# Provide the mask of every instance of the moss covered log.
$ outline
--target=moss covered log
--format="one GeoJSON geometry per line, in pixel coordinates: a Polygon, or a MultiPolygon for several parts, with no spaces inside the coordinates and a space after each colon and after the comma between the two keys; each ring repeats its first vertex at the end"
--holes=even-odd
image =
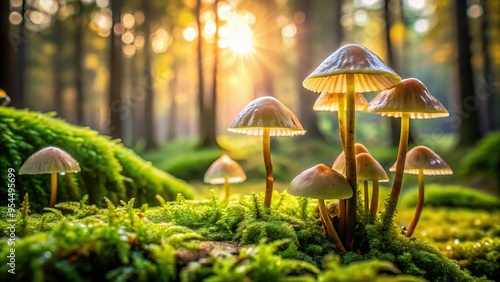
{"type": "MultiPolygon", "coordinates": [[[[95,131],[90,129],[72,125],[60,119],[54,118],[52,114],[45,114],[23,110],[17,110],[10,108],[0,107],[0,172],[0,183],[7,183],[7,172],[8,168],[16,169],[16,189],[18,200],[22,200],[22,195],[29,192],[31,207],[36,211],[48,205],[49,193],[49,175],[18,175],[17,172],[25,160],[36,151],[47,146],[56,146],[70,153],[79,163],[81,167],[81,172],[76,174],[59,175],[59,182],[58,201],[79,200],[83,195],[89,194],[89,203],[104,204],[103,197],[107,197],[114,202],[135,198],[137,204],[153,204],[157,202],[155,198],[157,194],[168,200],[173,200],[179,192],[187,198],[194,198],[194,192],[189,185],[156,168],[136,155],[133,151],[123,146],[119,141],[100,135],[95,131]]],[[[0,205],[7,205],[7,196],[0,200],[0,205]]]]}

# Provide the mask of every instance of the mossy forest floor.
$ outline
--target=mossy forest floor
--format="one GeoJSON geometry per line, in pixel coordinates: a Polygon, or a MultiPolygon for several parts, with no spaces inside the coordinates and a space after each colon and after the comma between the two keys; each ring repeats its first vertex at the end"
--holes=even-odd
{"type": "MultiPolygon", "coordinates": [[[[122,200],[104,196],[96,201],[87,195],[72,199],[64,198],[53,208],[40,208],[40,195],[21,196],[12,215],[6,206],[0,207],[0,281],[426,281],[500,281],[500,202],[495,185],[478,185],[477,178],[433,177],[427,180],[426,204],[413,238],[406,238],[401,227],[408,224],[414,213],[416,177],[405,177],[403,192],[394,224],[383,224],[379,216],[375,221],[359,209],[356,242],[358,251],[340,255],[322,229],[315,207],[316,201],[292,196],[284,192],[292,178],[303,170],[319,163],[331,164],[339,152],[339,145],[313,141],[272,143],[272,155],[275,174],[275,189],[271,210],[263,207],[264,172],[258,139],[223,136],[219,139],[222,149],[197,149],[195,141],[178,140],[157,151],[143,154],[144,158],[159,168],[186,182],[176,180],[143,162],[130,151],[114,155],[122,165],[124,174],[149,185],[147,191],[138,194],[136,185],[124,184],[131,191],[106,195],[120,196],[122,200]],[[247,173],[247,182],[231,186],[231,196],[228,202],[221,200],[220,187],[206,185],[201,182],[205,169],[224,152],[240,162],[247,173]],[[167,188],[180,186],[190,193],[172,197],[172,191],[153,197],[157,184],[167,188]],[[134,165],[141,165],[146,172],[157,178],[154,182],[144,178],[146,174],[133,175],[134,165]],[[127,162],[121,160],[123,155],[129,156],[127,162]]],[[[394,163],[395,149],[368,147],[373,155],[386,169],[394,163]]],[[[459,171],[460,156],[444,148],[440,153],[450,164],[455,171],[459,171]]],[[[390,189],[381,186],[380,207],[381,212],[390,189]]],[[[91,139],[94,132],[74,130],[73,135],[91,139]]],[[[112,143],[110,152],[123,152],[122,148],[112,143]]],[[[15,148],[11,148],[17,164],[22,162],[15,148]]],[[[87,173],[92,174],[92,160],[88,160],[87,173]]],[[[42,137],[37,142],[44,145],[49,139],[42,137]]],[[[21,157],[28,155],[29,148],[25,148],[21,157]]],[[[76,182],[90,184],[80,177],[76,182]]],[[[17,123],[11,130],[22,130],[17,123]]],[[[44,186],[41,177],[35,184],[44,186]]],[[[64,133],[64,124],[57,124],[64,133]]]]}

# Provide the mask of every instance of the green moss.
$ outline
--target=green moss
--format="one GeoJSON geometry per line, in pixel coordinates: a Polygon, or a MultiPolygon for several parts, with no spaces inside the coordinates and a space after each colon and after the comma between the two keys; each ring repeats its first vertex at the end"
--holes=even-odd
{"type": "MultiPolygon", "coordinates": [[[[500,209],[500,199],[480,191],[465,187],[459,186],[445,186],[434,184],[430,184],[425,187],[425,199],[424,206],[441,207],[452,207],[456,208],[458,207],[476,209],[483,209],[487,210],[500,209]]],[[[399,204],[404,207],[415,207],[417,202],[418,194],[418,190],[412,190],[404,195],[399,204]]]]}
{"type": "MultiPolygon", "coordinates": [[[[80,163],[81,173],[59,176],[58,201],[64,201],[80,199],[83,195],[88,194],[90,203],[102,204],[103,197],[107,197],[116,204],[121,199],[136,198],[138,204],[153,202],[155,195],[159,194],[168,199],[174,199],[177,193],[181,193],[188,198],[194,197],[194,193],[190,186],[155,168],[118,142],[89,129],[71,125],[59,119],[53,118],[53,114],[44,114],[22,110],[0,107],[0,149],[2,153],[0,157],[0,171],[5,171],[9,168],[13,168],[17,171],[28,157],[36,151],[47,146],[56,146],[68,152],[80,163]]],[[[16,175],[16,186],[18,201],[27,192],[31,197],[31,205],[34,210],[39,211],[48,204],[50,175],[16,175]]],[[[7,174],[3,172],[0,176],[0,183],[7,183],[7,174]]],[[[0,201],[0,205],[6,205],[7,198],[3,197],[0,201]]]]}
{"type": "Polygon", "coordinates": [[[469,176],[473,174],[483,174],[488,175],[495,179],[500,190],[500,177],[498,173],[498,169],[500,166],[500,132],[498,131],[492,133],[480,140],[474,149],[463,158],[459,173],[465,176],[469,176]]]}

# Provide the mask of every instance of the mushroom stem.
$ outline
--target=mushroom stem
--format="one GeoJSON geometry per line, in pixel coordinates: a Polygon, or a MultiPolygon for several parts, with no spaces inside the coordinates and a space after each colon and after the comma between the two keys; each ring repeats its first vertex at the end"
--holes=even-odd
{"type": "Polygon", "coordinates": [[[318,203],[320,214],[327,228],[327,230],[334,243],[339,251],[340,251],[343,255],[346,251],[332,224],[331,220],[329,220],[328,212],[327,212],[325,204],[323,199],[318,199],[318,203]]]}
{"type": "Polygon", "coordinates": [[[345,112],[345,103],[346,95],[342,94],[338,94],[339,99],[338,100],[338,113],[337,111],[338,117],[338,124],[340,137],[343,150],[345,150],[345,139],[346,141],[345,132],[345,117],[346,119],[345,112]]]}
{"type": "Polygon", "coordinates": [[[346,241],[348,246],[352,246],[354,236],[356,221],[357,188],[356,166],[355,159],[354,140],[355,142],[355,89],[354,74],[346,74],[346,138],[345,142],[346,172],[346,178],[353,190],[353,196],[347,200],[347,208],[345,225],[346,233],[346,241]]]}
{"type": "Polygon", "coordinates": [[[229,199],[229,181],[227,175],[224,180],[223,188],[224,194],[224,201],[228,201],[229,199]]]}
{"type": "Polygon", "coordinates": [[[405,164],[407,149],[408,145],[409,125],[409,114],[405,112],[402,116],[401,125],[400,141],[399,146],[398,155],[395,172],[394,180],[389,200],[388,214],[391,218],[394,216],[402,186],[403,175],[405,164]]]}
{"type": "Polygon", "coordinates": [[[269,208],[270,208],[271,204],[273,188],[273,171],[270,152],[270,129],[268,128],[264,128],[263,131],[263,154],[266,173],[266,188],[265,192],[264,205],[269,208]]]}
{"type": "Polygon", "coordinates": [[[415,229],[420,217],[424,202],[424,178],[423,169],[419,169],[418,180],[418,198],[415,213],[409,226],[406,233],[406,237],[411,237],[415,229]]]}
{"type": "Polygon", "coordinates": [[[371,204],[370,208],[372,216],[375,217],[377,213],[378,209],[379,190],[379,182],[377,181],[373,181],[372,188],[372,193],[371,204]]]}
{"type": "Polygon", "coordinates": [[[52,173],[51,174],[51,190],[49,206],[52,207],[55,205],[57,192],[57,174],[58,173],[54,172],[52,173]]]}
{"type": "Polygon", "coordinates": [[[368,181],[366,180],[363,181],[364,187],[364,207],[366,212],[370,211],[369,210],[369,194],[368,181]]]}
{"type": "MultiPolygon", "coordinates": [[[[346,95],[342,94],[339,94],[338,107],[338,121],[339,133],[341,141],[343,151],[345,152],[345,139],[346,141],[345,132],[345,117],[346,119],[345,112],[345,103],[346,95]]],[[[338,216],[341,233],[345,230],[346,212],[347,206],[347,200],[343,199],[340,199],[339,202],[338,216]]]]}

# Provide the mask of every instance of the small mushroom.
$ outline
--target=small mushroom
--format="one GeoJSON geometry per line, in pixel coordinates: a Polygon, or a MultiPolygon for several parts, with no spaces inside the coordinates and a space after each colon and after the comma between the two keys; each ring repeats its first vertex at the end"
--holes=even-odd
{"type": "Polygon", "coordinates": [[[229,199],[229,183],[237,183],[242,182],[246,180],[246,174],[238,163],[225,154],[224,154],[213,162],[207,170],[204,176],[204,182],[215,185],[219,184],[223,184],[224,197],[225,201],[229,199]]]}
{"type": "MultiPolygon", "coordinates": [[[[424,200],[424,175],[446,175],[453,174],[452,170],[440,156],[426,146],[417,146],[408,151],[405,166],[404,173],[411,174],[418,174],[418,199],[415,213],[407,230],[406,237],[411,237],[419,220],[420,215],[423,208],[424,200]]],[[[395,171],[397,166],[397,162],[390,169],[390,171],[395,171]]]]}
{"type": "Polygon", "coordinates": [[[291,182],[287,190],[287,192],[291,195],[318,199],[318,204],[321,217],[327,228],[329,234],[338,249],[342,254],[346,252],[344,247],[333,226],[327,211],[324,200],[327,199],[346,199],[352,197],[353,193],[351,188],[344,176],[323,164],[319,164],[311,168],[307,169],[295,177],[291,182]]]}
{"type": "MultiPolygon", "coordinates": [[[[338,123],[339,131],[342,147],[345,148],[345,94],[334,93],[322,92],[315,102],[313,106],[313,111],[324,111],[337,112],[338,118],[338,123]]],[[[355,111],[363,111],[368,104],[368,100],[360,93],[355,93],[355,111]]]]}
{"type": "Polygon", "coordinates": [[[57,189],[57,173],[61,173],[76,172],[80,171],[80,166],[72,156],[60,148],[49,146],[38,151],[31,155],[24,163],[19,170],[19,174],[40,174],[51,173],[51,189],[49,206],[53,207],[56,201],[57,189]]]}
{"type": "Polygon", "coordinates": [[[379,182],[385,182],[389,181],[389,177],[383,168],[370,154],[366,153],[361,153],[356,156],[356,161],[357,173],[358,181],[364,181],[364,202],[366,211],[370,210],[373,217],[376,215],[378,209],[379,189],[379,182]],[[368,192],[368,181],[372,181],[372,196],[370,208],[368,206],[368,201],[369,197],[368,192]]]}
{"type": "Polygon", "coordinates": [[[442,104],[434,97],[430,93],[424,84],[416,78],[409,78],[404,80],[394,88],[380,92],[370,103],[364,112],[369,113],[376,113],[397,118],[402,117],[400,139],[396,164],[395,176],[389,200],[390,203],[388,213],[394,215],[397,205],[402,185],[403,173],[405,165],[406,153],[408,144],[409,122],[409,118],[422,119],[444,117],[449,116],[448,112],[442,104]]]}
{"type": "Polygon", "coordinates": [[[254,100],[244,107],[234,120],[228,129],[228,131],[242,134],[263,136],[263,155],[266,173],[266,188],[264,202],[265,207],[271,207],[273,187],[273,172],[270,151],[270,136],[291,136],[302,135],[306,132],[295,115],[290,110],[274,97],[264,96],[254,100]]]}
{"type": "MultiPolygon", "coordinates": [[[[340,173],[344,173],[345,171],[345,154],[343,150],[337,157],[332,165],[332,169],[340,173]]],[[[360,143],[355,143],[355,149],[354,147],[355,155],[357,155],[361,153],[369,153],[368,149],[362,144],[360,143]]]]}

